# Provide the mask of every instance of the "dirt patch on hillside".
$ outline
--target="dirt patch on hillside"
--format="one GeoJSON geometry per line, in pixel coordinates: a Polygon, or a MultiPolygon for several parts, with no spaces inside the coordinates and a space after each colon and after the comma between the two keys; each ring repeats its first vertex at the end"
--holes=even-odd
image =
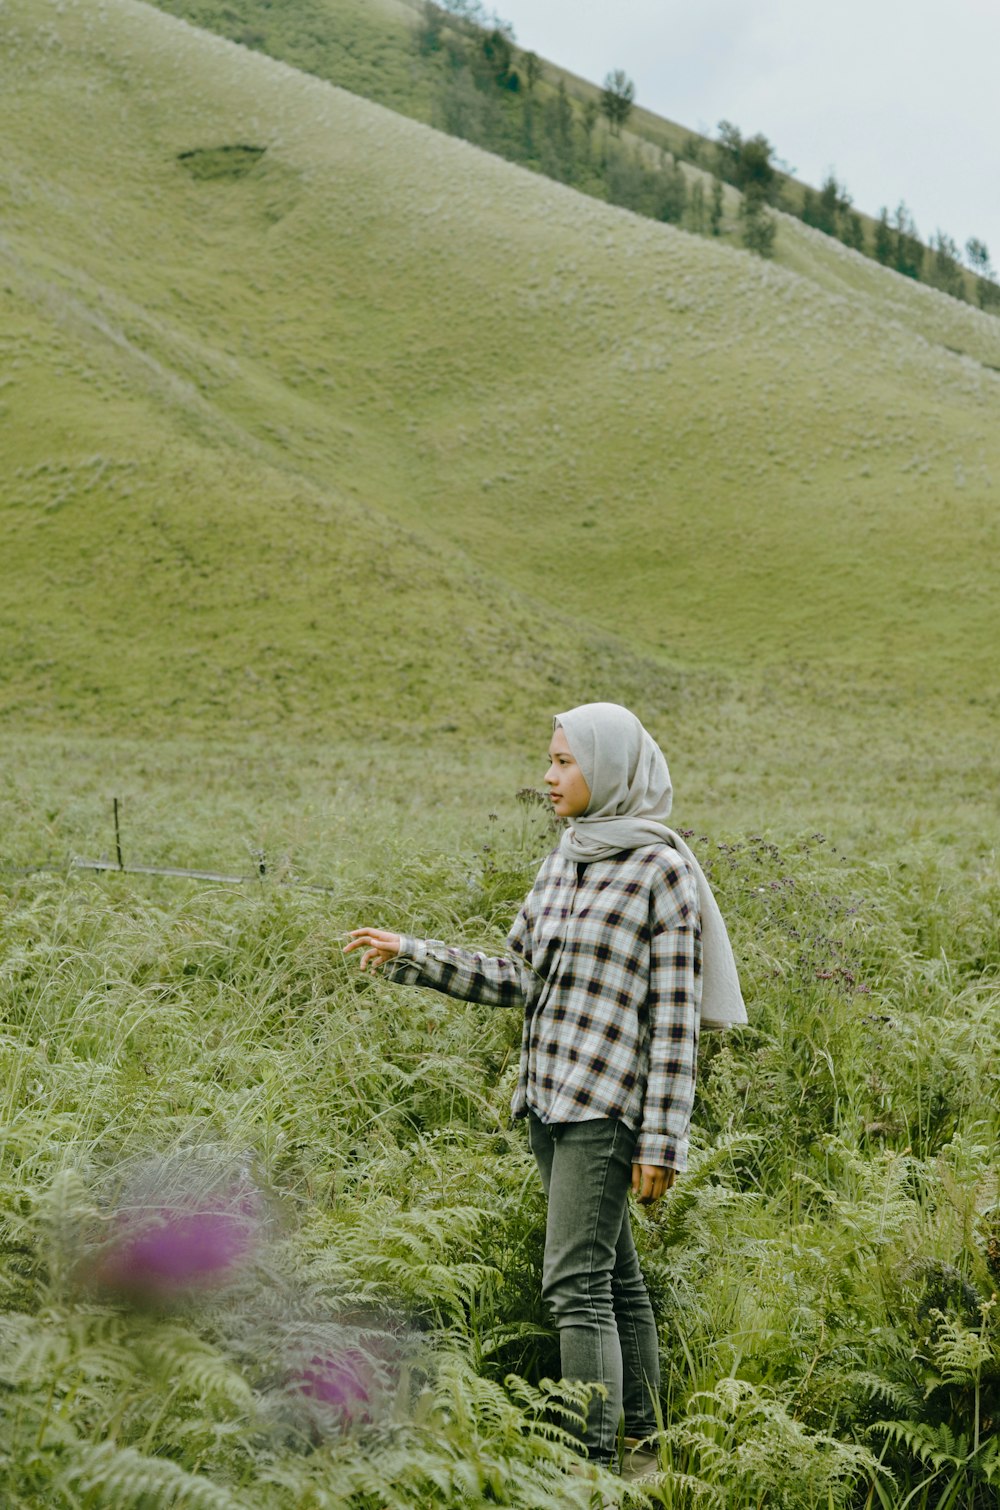
{"type": "Polygon", "coordinates": [[[253,169],[264,155],[267,149],[263,147],[240,143],[189,150],[178,154],[177,161],[197,180],[232,180],[244,177],[253,169]]]}

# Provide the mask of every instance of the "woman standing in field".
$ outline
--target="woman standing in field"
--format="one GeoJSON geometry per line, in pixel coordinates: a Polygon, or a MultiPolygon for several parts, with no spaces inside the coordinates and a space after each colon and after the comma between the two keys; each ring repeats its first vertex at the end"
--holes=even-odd
{"type": "Polygon", "coordinates": [[[353,929],[347,951],[362,949],[361,969],[387,966],[390,978],[484,1004],[524,1008],[520,1071],[512,1110],[528,1120],[529,1138],[548,1200],[542,1289],[558,1325],[563,1378],[604,1384],[591,1401],[581,1443],[589,1459],[608,1467],[616,1464],[618,1423],[624,1411],[628,1477],[656,1468],[655,1454],[634,1447],[655,1433],[659,1367],[656,1325],[633,1243],[627,1201],[629,1189],[643,1205],[659,1199],[686,1165],[700,1021],[720,1025],[747,1021],[732,953],[719,909],[694,855],[666,823],[673,796],[667,765],[659,747],[632,712],[613,704],[595,702],[556,716],[545,779],[554,813],[569,821],[557,848],[546,858],[508,936],[508,955],[495,958],[371,927],[353,929]]]}

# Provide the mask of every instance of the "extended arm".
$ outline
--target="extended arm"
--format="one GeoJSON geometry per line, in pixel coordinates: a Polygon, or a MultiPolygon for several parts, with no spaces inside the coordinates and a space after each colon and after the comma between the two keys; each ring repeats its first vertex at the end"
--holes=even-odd
{"type": "Polygon", "coordinates": [[[362,969],[385,966],[386,978],[399,983],[429,987],[460,999],[493,1006],[524,1006],[524,997],[519,969],[515,962],[503,956],[495,957],[448,946],[438,940],[424,940],[363,927],[353,931],[345,952],[360,948],[365,950],[361,960],[362,969]]]}

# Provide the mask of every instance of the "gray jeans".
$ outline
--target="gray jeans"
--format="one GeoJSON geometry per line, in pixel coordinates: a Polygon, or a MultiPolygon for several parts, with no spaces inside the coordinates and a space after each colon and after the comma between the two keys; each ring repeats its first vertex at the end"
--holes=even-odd
{"type": "Polygon", "coordinates": [[[608,1464],[617,1459],[616,1439],[623,1411],[626,1436],[644,1437],[657,1429],[652,1402],[660,1389],[658,1346],[655,1322],[632,1237],[627,1204],[636,1134],[614,1117],[548,1125],[529,1112],[529,1138],[548,1200],[542,1293],[551,1306],[559,1332],[562,1377],[605,1384],[608,1398],[593,1397],[581,1441],[589,1458],[608,1464]]]}

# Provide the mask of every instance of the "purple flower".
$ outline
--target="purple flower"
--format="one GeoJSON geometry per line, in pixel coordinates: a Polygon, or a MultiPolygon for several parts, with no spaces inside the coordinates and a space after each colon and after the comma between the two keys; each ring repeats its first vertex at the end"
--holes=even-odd
{"type": "Polygon", "coordinates": [[[299,1392],[310,1400],[334,1410],[342,1416],[356,1419],[371,1420],[370,1409],[377,1387],[371,1363],[357,1348],[348,1348],[341,1352],[314,1356],[297,1371],[292,1381],[299,1392]]]}
{"type": "Polygon", "coordinates": [[[119,1217],[117,1234],[110,1240],[93,1273],[98,1285],[139,1299],[162,1300],[176,1297],[186,1291],[218,1285],[231,1277],[236,1267],[251,1255],[259,1234],[259,1220],[251,1202],[245,1200],[227,1208],[224,1202],[196,1205],[165,1206],[119,1217]]]}

